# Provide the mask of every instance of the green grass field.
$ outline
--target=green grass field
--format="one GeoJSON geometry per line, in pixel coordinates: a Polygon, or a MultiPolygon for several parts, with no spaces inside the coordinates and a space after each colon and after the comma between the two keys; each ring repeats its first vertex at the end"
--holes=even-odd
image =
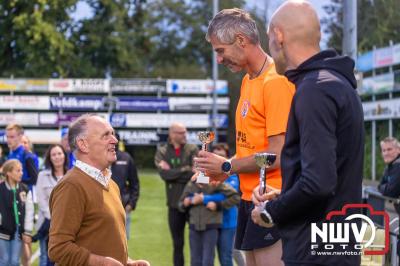
{"type": "MultiPolygon", "coordinates": [[[[128,243],[129,247],[129,254],[131,258],[142,258],[148,260],[154,266],[168,266],[172,265],[172,242],[169,231],[168,225],[164,183],[155,171],[148,170],[139,172],[140,184],[140,198],[136,210],[132,213],[131,233],[131,237],[128,243]]],[[[189,259],[189,245],[186,230],[185,251],[185,264],[190,266],[189,259]]]]}

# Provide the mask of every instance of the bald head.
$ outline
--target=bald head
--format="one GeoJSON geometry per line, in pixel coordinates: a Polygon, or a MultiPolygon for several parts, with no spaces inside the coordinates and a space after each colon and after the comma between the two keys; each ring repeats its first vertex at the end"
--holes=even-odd
{"type": "Polygon", "coordinates": [[[276,69],[279,74],[283,74],[288,70],[296,68],[303,62],[320,51],[319,44],[321,36],[319,19],[313,7],[306,1],[287,1],[278,8],[273,15],[268,29],[269,45],[269,49],[275,63],[276,69]]]}
{"type": "Polygon", "coordinates": [[[320,24],[318,16],[315,10],[308,1],[287,1],[276,10],[271,19],[270,26],[269,26],[272,31],[275,27],[280,29],[285,36],[285,40],[287,43],[291,43],[295,42],[304,45],[316,47],[319,47],[319,43],[321,38],[320,24]]]}
{"type": "Polygon", "coordinates": [[[186,130],[186,127],[181,123],[175,122],[171,124],[169,129],[170,133],[172,131],[180,130],[182,129],[186,130]]]}
{"type": "Polygon", "coordinates": [[[180,123],[174,122],[176,123],[172,123],[169,129],[169,140],[175,147],[179,147],[180,145],[184,145],[186,142],[186,137],[187,131],[185,126],[181,123],[180,123]]]}

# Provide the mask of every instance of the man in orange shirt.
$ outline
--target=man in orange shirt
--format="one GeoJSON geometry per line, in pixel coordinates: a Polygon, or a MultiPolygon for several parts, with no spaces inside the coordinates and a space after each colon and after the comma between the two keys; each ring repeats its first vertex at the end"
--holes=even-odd
{"type": "Polygon", "coordinates": [[[255,23],[248,13],[238,8],[221,10],[210,23],[206,37],[217,54],[217,63],[226,65],[233,73],[243,70],[247,72],[242,81],[240,97],[236,112],[236,155],[229,160],[211,153],[202,151],[195,160],[198,170],[204,171],[210,176],[212,181],[221,181],[227,178],[229,174],[235,173],[239,175],[242,200],[239,209],[238,225],[236,235],[235,248],[245,250],[247,266],[258,265],[283,265],[281,260],[282,248],[279,234],[275,228],[263,228],[253,223],[251,219],[251,212],[254,207],[251,201],[252,191],[259,183],[259,169],[255,163],[254,154],[260,152],[268,152],[277,154],[277,158],[274,164],[268,170],[267,181],[268,185],[276,189],[281,189],[280,155],[284,140],[290,106],[294,91],[294,86],[283,76],[277,75],[272,58],[265,53],[261,47],[259,39],[259,33],[255,23]]]}

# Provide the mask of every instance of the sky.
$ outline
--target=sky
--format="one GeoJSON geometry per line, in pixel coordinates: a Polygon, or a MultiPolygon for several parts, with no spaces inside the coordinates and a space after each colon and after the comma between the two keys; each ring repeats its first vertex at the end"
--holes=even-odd
{"type": "MultiPolygon", "coordinates": [[[[247,6],[251,9],[255,7],[256,8],[262,12],[265,8],[266,3],[268,4],[269,8],[269,16],[271,16],[274,11],[281,3],[285,2],[285,0],[247,0],[247,6]]],[[[309,0],[309,2],[313,5],[317,12],[320,19],[320,20],[328,16],[327,15],[327,14],[323,8],[323,7],[331,2],[330,0],[309,0]]],[[[327,48],[326,45],[328,37],[322,30],[321,47],[323,49],[327,48]]]]}

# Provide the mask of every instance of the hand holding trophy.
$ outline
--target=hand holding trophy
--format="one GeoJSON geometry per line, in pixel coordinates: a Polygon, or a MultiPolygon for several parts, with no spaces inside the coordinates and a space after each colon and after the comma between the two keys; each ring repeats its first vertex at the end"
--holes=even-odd
{"type": "MultiPolygon", "coordinates": [[[[263,195],[266,191],[267,184],[266,183],[266,168],[269,168],[275,162],[276,158],[276,154],[268,153],[256,153],[255,158],[256,164],[260,167],[259,188],[259,196],[263,195]]],[[[269,214],[265,210],[266,201],[259,203],[252,212],[252,219],[257,221],[257,217],[262,218],[256,223],[265,227],[271,227],[273,223],[271,218],[269,214]]]]}
{"type": "MultiPolygon", "coordinates": [[[[203,151],[207,151],[207,144],[211,143],[214,139],[215,137],[215,133],[211,131],[203,131],[198,133],[198,137],[200,141],[201,143],[202,141],[202,149],[203,151]]],[[[199,175],[198,175],[196,183],[200,183],[207,184],[209,183],[209,177],[208,177],[204,174],[205,173],[200,171],[199,175]]]]}

